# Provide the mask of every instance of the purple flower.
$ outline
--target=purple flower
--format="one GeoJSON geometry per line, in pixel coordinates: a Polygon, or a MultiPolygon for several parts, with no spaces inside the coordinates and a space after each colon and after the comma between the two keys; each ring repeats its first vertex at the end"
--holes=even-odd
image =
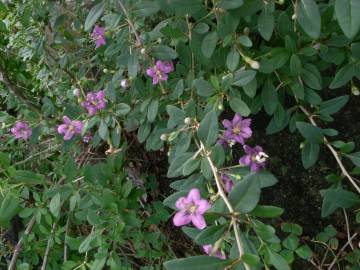
{"type": "Polygon", "coordinates": [[[207,255],[216,257],[221,259],[224,260],[226,259],[226,257],[220,250],[216,250],[214,253],[212,245],[205,245],[203,246],[202,247],[204,251],[207,255]]]}
{"type": "Polygon", "coordinates": [[[26,122],[22,121],[17,121],[13,127],[11,129],[12,134],[14,135],[16,139],[21,139],[28,140],[32,133],[32,130],[26,122]]]}
{"type": "Polygon", "coordinates": [[[152,77],[152,81],[153,85],[157,85],[159,82],[160,81],[165,81],[168,79],[168,75],[166,75],[174,70],[173,64],[170,60],[170,62],[165,61],[157,60],[155,66],[151,67],[146,70],[146,74],[151,77],[152,77]]]}
{"type": "Polygon", "coordinates": [[[263,150],[261,146],[256,146],[253,148],[249,146],[245,145],[244,144],[243,148],[246,154],[246,155],[240,158],[239,162],[241,165],[245,165],[250,167],[251,171],[256,172],[260,170],[265,168],[265,163],[268,156],[263,150]]]}
{"type": "Polygon", "coordinates": [[[99,90],[101,91],[87,93],[85,101],[81,103],[81,106],[88,110],[88,114],[89,116],[93,116],[97,111],[102,109],[105,108],[106,104],[105,97],[105,93],[103,90],[99,90]]]}
{"type": "Polygon", "coordinates": [[[234,185],[233,181],[232,180],[229,175],[223,173],[222,175],[221,173],[221,179],[222,179],[224,183],[225,189],[226,192],[229,193],[231,192],[234,185]]]}
{"type": "Polygon", "coordinates": [[[92,32],[91,36],[95,42],[97,48],[101,46],[106,44],[105,35],[105,28],[104,28],[100,26],[96,25],[94,28],[93,32],[92,32]]]}
{"type": "Polygon", "coordinates": [[[81,134],[83,128],[83,124],[82,121],[75,120],[71,120],[69,117],[65,116],[63,116],[63,118],[64,124],[59,125],[58,128],[58,133],[60,134],[64,134],[64,140],[70,140],[73,136],[77,134],[81,134]]]}
{"type": "Polygon", "coordinates": [[[224,139],[230,141],[235,141],[241,143],[239,144],[243,144],[245,143],[244,139],[250,138],[252,134],[252,130],[250,129],[251,119],[242,119],[242,118],[239,114],[235,114],[235,115],[232,121],[225,119],[222,123],[226,130],[224,134],[224,139]]]}
{"type": "Polygon", "coordinates": [[[201,199],[199,190],[195,188],[191,189],[187,196],[188,197],[180,197],[176,202],[176,207],[179,211],[174,215],[173,222],[175,226],[182,226],[191,223],[198,229],[203,229],[206,227],[206,223],[203,214],[211,207],[207,200],[201,199]]]}
{"type": "Polygon", "coordinates": [[[84,135],[82,139],[84,143],[88,144],[92,139],[92,135],[89,133],[88,133],[84,135]]]}

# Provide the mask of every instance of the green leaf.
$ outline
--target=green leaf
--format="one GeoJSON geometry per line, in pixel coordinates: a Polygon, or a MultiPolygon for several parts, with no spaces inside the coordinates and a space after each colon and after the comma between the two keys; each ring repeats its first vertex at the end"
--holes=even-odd
{"type": "Polygon", "coordinates": [[[171,178],[173,177],[177,177],[181,175],[182,175],[182,168],[184,164],[187,160],[193,156],[193,153],[182,153],[184,154],[177,155],[175,159],[172,161],[170,165],[167,173],[167,177],[171,178]]]}
{"type": "Polygon", "coordinates": [[[194,256],[196,257],[191,257],[180,259],[176,259],[168,261],[164,263],[164,266],[166,270],[224,270],[225,267],[231,264],[232,260],[222,260],[218,258],[209,256],[194,256]]]}
{"type": "Polygon", "coordinates": [[[202,79],[195,79],[193,83],[193,85],[197,91],[197,94],[201,96],[207,97],[212,95],[215,93],[216,89],[208,82],[202,79]]]}
{"type": "Polygon", "coordinates": [[[237,70],[234,74],[233,81],[232,85],[239,86],[241,87],[246,85],[250,83],[255,77],[256,75],[256,71],[252,70],[245,70],[239,69],[241,70],[237,70]]]}
{"type": "Polygon", "coordinates": [[[353,65],[352,64],[348,64],[344,66],[339,70],[337,71],[335,76],[333,80],[331,82],[329,88],[332,89],[338,88],[344,85],[351,80],[355,73],[355,70],[353,65]]]}
{"type": "Polygon", "coordinates": [[[218,120],[216,112],[212,110],[206,114],[204,118],[200,123],[200,125],[197,133],[199,138],[204,144],[207,148],[213,144],[217,141],[218,135],[218,120]]]}
{"type": "Polygon", "coordinates": [[[14,176],[13,181],[13,182],[18,183],[22,183],[31,185],[44,184],[45,184],[45,179],[44,175],[40,174],[37,174],[31,171],[23,170],[17,170],[14,176]]]}
{"type": "Polygon", "coordinates": [[[182,168],[182,174],[185,176],[192,174],[196,169],[198,169],[201,160],[199,159],[189,158],[184,164],[182,168]]]}
{"type": "Polygon", "coordinates": [[[321,19],[318,7],[315,1],[313,0],[300,0],[299,2],[298,0],[297,11],[297,18],[299,23],[302,28],[310,37],[314,39],[318,39],[320,35],[321,25],[321,19]]]}
{"type": "Polygon", "coordinates": [[[347,157],[352,161],[354,165],[360,167],[360,152],[355,152],[357,153],[347,154],[346,157],[347,157]]]}
{"type": "Polygon", "coordinates": [[[269,187],[275,185],[278,181],[276,177],[268,171],[263,170],[261,171],[256,173],[255,175],[257,179],[258,180],[261,188],[269,187]]]}
{"type": "Polygon", "coordinates": [[[79,253],[83,253],[91,249],[92,247],[92,245],[95,240],[97,236],[98,235],[94,232],[92,232],[82,241],[78,249],[79,253]]]}
{"type": "Polygon", "coordinates": [[[303,70],[302,68],[302,72],[301,76],[305,84],[311,88],[317,90],[321,90],[322,88],[322,78],[320,73],[316,66],[311,64],[305,64],[303,70]]]}
{"type": "Polygon", "coordinates": [[[138,72],[139,68],[138,56],[135,54],[131,54],[128,59],[128,71],[130,78],[135,78],[138,72]]]}
{"type": "Polygon", "coordinates": [[[348,102],[349,98],[348,94],[343,96],[340,96],[332,99],[321,103],[319,109],[318,113],[325,115],[329,115],[333,114],[337,112],[348,102]]]}
{"type": "Polygon", "coordinates": [[[243,116],[248,116],[250,113],[251,112],[248,106],[245,102],[241,100],[241,98],[236,97],[232,97],[230,100],[230,106],[233,111],[238,113],[242,115],[243,116]]]}
{"type": "Polygon", "coordinates": [[[270,80],[267,80],[264,85],[262,89],[261,95],[261,99],[264,106],[264,108],[267,114],[272,115],[275,111],[277,107],[279,102],[278,100],[278,96],[275,88],[270,80]]]}
{"type": "Polygon", "coordinates": [[[239,43],[244,46],[246,47],[250,47],[252,46],[252,42],[250,38],[248,36],[244,35],[240,35],[239,38],[239,43]]]}
{"type": "Polygon", "coordinates": [[[163,202],[164,205],[172,209],[176,210],[176,206],[175,205],[177,200],[181,197],[187,196],[188,192],[189,191],[180,191],[173,194],[166,198],[163,202]]]}
{"type": "Polygon", "coordinates": [[[302,71],[302,64],[300,58],[295,54],[293,54],[290,59],[290,71],[293,76],[299,76],[302,71]]]}
{"type": "Polygon", "coordinates": [[[160,8],[159,4],[155,1],[141,1],[137,2],[134,8],[134,14],[141,17],[146,17],[158,12],[160,9],[160,8]]]}
{"type": "Polygon", "coordinates": [[[339,24],[341,28],[344,33],[349,39],[353,39],[358,32],[360,28],[360,18],[359,14],[360,6],[360,0],[349,0],[345,1],[341,0],[336,0],[335,3],[335,14],[337,18],[339,24]]]}
{"type": "Polygon", "coordinates": [[[296,235],[292,234],[291,234],[286,238],[284,239],[283,244],[284,247],[290,250],[295,251],[295,250],[299,245],[299,239],[296,235]]]}
{"type": "Polygon", "coordinates": [[[58,193],[54,196],[53,196],[50,202],[49,207],[50,211],[54,216],[55,217],[59,217],[60,213],[61,199],[60,193],[58,193]]]}
{"type": "Polygon", "coordinates": [[[295,250],[296,254],[303,259],[308,260],[312,257],[313,254],[312,251],[308,245],[303,245],[301,246],[295,250]]]}
{"type": "Polygon", "coordinates": [[[293,223],[282,223],[281,226],[281,230],[284,232],[290,233],[294,234],[298,236],[302,235],[303,231],[302,227],[297,224],[293,223]]]}
{"type": "Polygon", "coordinates": [[[117,126],[111,130],[111,132],[110,136],[111,134],[110,138],[111,136],[111,141],[114,147],[117,148],[120,146],[121,136],[121,127],[119,126],[117,126]]]}
{"type": "Polygon", "coordinates": [[[244,253],[241,258],[242,261],[250,266],[251,266],[255,267],[259,265],[260,260],[259,256],[254,254],[248,253],[244,253]]]}
{"type": "Polygon", "coordinates": [[[241,181],[236,184],[229,195],[229,199],[232,205],[235,209],[241,213],[247,213],[253,210],[256,206],[259,201],[261,189],[259,183],[257,179],[256,174],[252,173],[244,177],[241,181]]]}
{"type": "Polygon", "coordinates": [[[323,137],[323,133],[321,129],[308,123],[304,122],[296,122],[296,126],[299,131],[303,136],[305,138],[310,142],[319,142],[321,141],[323,137]]]}
{"type": "Polygon", "coordinates": [[[320,191],[321,195],[323,198],[323,202],[322,206],[321,215],[322,217],[326,217],[330,215],[336,210],[339,208],[349,208],[354,206],[360,203],[360,199],[358,195],[352,192],[344,190],[345,189],[339,188],[331,188],[329,189],[320,191]]]}
{"type": "Polygon", "coordinates": [[[290,268],[286,261],[282,256],[277,253],[272,251],[270,248],[266,248],[267,250],[270,262],[277,270],[290,270],[290,268]]]}
{"type": "Polygon", "coordinates": [[[283,214],[284,210],[281,208],[273,206],[266,206],[258,205],[250,214],[258,217],[265,218],[272,218],[280,216],[283,214]]]}
{"type": "Polygon", "coordinates": [[[231,50],[227,56],[226,64],[227,68],[231,71],[234,71],[237,67],[239,63],[240,57],[239,53],[235,50],[231,50]]]}
{"type": "Polygon", "coordinates": [[[226,9],[234,9],[238,8],[243,5],[243,0],[221,0],[219,4],[218,5],[219,8],[226,9]]]}
{"type": "Polygon", "coordinates": [[[217,226],[216,225],[208,227],[200,232],[196,237],[194,241],[198,244],[201,245],[206,245],[215,243],[221,237],[222,237],[227,227],[227,225],[217,226]]]}
{"type": "Polygon", "coordinates": [[[2,200],[0,208],[0,227],[6,228],[9,227],[11,219],[15,216],[19,209],[18,208],[20,205],[21,199],[17,196],[12,195],[14,194],[9,193],[8,192],[3,200],[2,200]]]}
{"type": "Polygon", "coordinates": [[[213,31],[206,35],[203,40],[201,46],[201,50],[204,56],[208,58],[210,58],[212,55],[216,47],[218,40],[218,36],[217,32],[213,31]]]}
{"type": "Polygon", "coordinates": [[[115,106],[115,113],[118,115],[123,116],[129,113],[131,109],[129,105],[125,103],[117,103],[115,106]]]}
{"type": "Polygon", "coordinates": [[[164,45],[160,45],[152,48],[152,55],[158,59],[163,60],[170,60],[175,59],[179,56],[178,55],[175,50],[168,46],[164,45]]]}
{"type": "Polygon", "coordinates": [[[178,125],[184,124],[185,115],[184,111],[177,107],[172,105],[167,105],[166,108],[166,110],[169,116],[170,116],[168,121],[167,126],[169,128],[173,128],[178,125]]]}
{"type": "Polygon", "coordinates": [[[104,120],[103,119],[100,121],[100,125],[98,131],[99,135],[103,140],[107,140],[108,138],[109,133],[107,124],[106,124],[104,120]]]}
{"type": "Polygon", "coordinates": [[[156,118],[158,111],[159,104],[159,100],[157,99],[153,99],[150,103],[148,107],[147,116],[148,121],[150,122],[154,122],[156,118]]]}
{"type": "Polygon", "coordinates": [[[303,149],[302,150],[302,163],[305,169],[307,169],[311,167],[311,166],[315,164],[318,158],[320,148],[318,143],[314,142],[306,142],[303,149]]]}
{"type": "Polygon", "coordinates": [[[91,28],[96,22],[102,14],[104,10],[104,2],[101,2],[96,5],[92,7],[85,21],[84,28],[85,31],[89,31],[91,28]]]}
{"type": "Polygon", "coordinates": [[[259,17],[258,18],[257,24],[258,30],[261,36],[267,41],[269,41],[271,38],[274,28],[274,16],[272,12],[270,12],[269,8],[264,8],[259,17]]]}

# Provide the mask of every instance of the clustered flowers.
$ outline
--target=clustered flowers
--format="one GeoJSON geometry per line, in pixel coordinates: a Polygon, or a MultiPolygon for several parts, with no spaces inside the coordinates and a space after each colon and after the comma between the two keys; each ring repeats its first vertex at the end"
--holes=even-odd
{"type": "Polygon", "coordinates": [[[104,28],[100,26],[96,25],[94,28],[93,32],[92,32],[91,36],[95,42],[95,44],[96,48],[102,47],[101,46],[106,44],[105,35],[105,28],[104,28]]]}
{"type": "Polygon", "coordinates": [[[80,135],[82,131],[83,127],[83,122],[78,120],[72,120],[68,117],[67,116],[63,116],[63,121],[64,123],[58,126],[58,133],[60,134],[64,134],[64,140],[70,140],[75,135],[80,135]]]}
{"type": "Polygon", "coordinates": [[[164,81],[168,80],[168,73],[172,72],[174,69],[173,63],[172,62],[157,60],[155,65],[154,66],[149,68],[146,70],[146,74],[151,77],[152,77],[152,83],[153,85],[157,85],[160,81],[164,81]]]}
{"type": "MultiPolygon", "coordinates": [[[[245,166],[249,166],[251,171],[256,172],[260,170],[265,168],[266,158],[267,160],[268,156],[263,150],[261,146],[256,146],[253,148],[245,144],[245,140],[252,136],[252,131],[250,127],[251,123],[251,119],[247,118],[243,119],[240,114],[235,114],[234,118],[231,121],[227,119],[223,120],[222,124],[226,129],[223,135],[218,142],[225,147],[234,145],[236,143],[240,143],[244,147],[245,155],[239,159],[239,164],[245,166]]],[[[225,174],[222,178],[226,187],[228,180],[225,174]]]]}
{"type": "Polygon", "coordinates": [[[85,101],[82,102],[81,105],[83,107],[87,110],[89,116],[93,116],[97,111],[105,108],[106,104],[105,98],[105,94],[104,90],[101,90],[97,92],[91,92],[87,93],[85,101]]]}

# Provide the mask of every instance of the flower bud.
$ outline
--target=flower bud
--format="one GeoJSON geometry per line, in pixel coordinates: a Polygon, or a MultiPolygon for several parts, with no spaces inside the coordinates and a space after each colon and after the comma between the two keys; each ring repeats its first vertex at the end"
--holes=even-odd
{"type": "Polygon", "coordinates": [[[249,27],[245,27],[243,31],[244,35],[248,36],[250,32],[250,31],[249,27]]]}
{"type": "Polygon", "coordinates": [[[276,2],[280,5],[283,5],[285,2],[285,0],[278,0],[278,2],[276,2]]]}
{"type": "Polygon", "coordinates": [[[157,43],[161,43],[162,41],[161,37],[160,39],[159,37],[157,40],[157,43]]]}
{"type": "Polygon", "coordinates": [[[252,69],[256,69],[256,70],[260,68],[260,63],[257,61],[251,60],[250,63],[250,65],[252,69]]]}
{"type": "Polygon", "coordinates": [[[188,117],[184,119],[184,123],[188,125],[190,125],[192,122],[191,118],[188,117]]]}
{"type": "Polygon", "coordinates": [[[129,80],[127,79],[122,79],[120,83],[121,87],[125,89],[129,87],[129,80]]]}
{"type": "Polygon", "coordinates": [[[80,90],[77,88],[76,87],[73,91],[73,95],[77,97],[81,96],[80,95],[80,90]]]}
{"type": "Polygon", "coordinates": [[[109,70],[105,68],[106,69],[103,69],[104,74],[105,73],[108,73],[109,71],[109,70]]]}
{"type": "Polygon", "coordinates": [[[161,140],[163,141],[167,141],[168,139],[168,134],[162,134],[160,137],[161,140]]]}
{"type": "Polygon", "coordinates": [[[305,144],[303,141],[302,143],[301,143],[299,148],[302,149],[304,148],[305,144]]]}
{"type": "Polygon", "coordinates": [[[218,104],[218,110],[222,111],[224,108],[222,103],[218,104]]]}
{"type": "Polygon", "coordinates": [[[319,50],[321,46],[321,44],[319,43],[317,43],[313,45],[312,48],[316,50],[319,50]]]}
{"type": "Polygon", "coordinates": [[[296,20],[297,19],[297,15],[295,14],[293,14],[291,18],[293,19],[291,20],[296,20]]]}
{"type": "Polygon", "coordinates": [[[143,47],[140,51],[141,54],[144,55],[146,54],[146,49],[144,48],[143,47]]]}
{"type": "Polygon", "coordinates": [[[351,90],[353,95],[358,96],[360,95],[360,92],[358,87],[354,85],[352,85],[351,90]]]}

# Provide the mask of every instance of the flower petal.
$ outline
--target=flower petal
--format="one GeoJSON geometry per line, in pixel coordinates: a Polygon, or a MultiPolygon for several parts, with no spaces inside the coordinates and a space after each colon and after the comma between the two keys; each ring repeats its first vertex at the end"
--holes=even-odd
{"type": "Polygon", "coordinates": [[[233,120],[232,121],[233,125],[235,125],[242,122],[242,118],[240,114],[236,113],[234,116],[233,120]]]}
{"type": "Polygon", "coordinates": [[[243,165],[249,166],[251,163],[251,157],[250,155],[246,155],[242,157],[241,157],[239,161],[240,164],[243,165]]]}
{"type": "Polygon", "coordinates": [[[194,226],[199,229],[204,229],[206,227],[206,223],[204,217],[202,215],[198,214],[194,214],[192,215],[191,216],[191,220],[194,226]]]}
{"type": "Polygon", "coordinates": [[[67,131],[68,127],[68,125],[64,124],[62,124],[58,126],[58,130],[57,128],[59,134],[63,134],[67,131]]]}
{"type": "Polygon", "coordinates": [[[197,188],[193,188],[193,190],[192,188],[188,194],[187,198],[189,202],[193,202],[196,203],[200,200],[201,200],[200,192],[197,188]]]}
{"type": "Polygon", "coordinates": [[[180,197],[176,202],[175,204],[176,208],[180,210],[185,209],[186,205],[189,204],[189,203],[186,197],[180,197]]]}
{"type": "Polygon", "coordinates": [[[226,119],[222,121],[222,123],[225,128],[232,128],[232,123],[228,120],[226,119]]]}
{"type": "Polygon", "coordinates": [[[185,211],[181,211],[179,212],[178,212],[174,215],[173,222],[174,225],[180,227],[178,226],[183,226],[190,223],[191,221],[192,220],[190,215],[185,211]]]}
{"type": "Polygon", "coordinates": [[[196,212],[198,214],[202,215],[211,207],[208,201],[206,200],[201,200],[197,202],[197,207],[198,205],[196,212]]]}

